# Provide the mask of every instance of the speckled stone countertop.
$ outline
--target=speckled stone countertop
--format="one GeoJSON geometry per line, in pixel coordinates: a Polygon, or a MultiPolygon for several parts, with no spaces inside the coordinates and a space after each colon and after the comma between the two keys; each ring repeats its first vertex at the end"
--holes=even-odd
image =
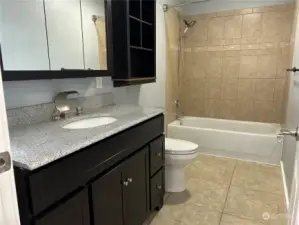
{"type": "Polygon", "coordinates": [[[143,108],[135,106],[123,105],[119,105],[117,106],[109,106],[97,109],[97,112],[91,112],[81,116],[65,120],[26,125],[15,126],[10,128],[10,135],[12,155],[13,162],[15,166],[32,170],[36,169],[56,160],[82,149],[90,145],[135,125],[139,123],[163,113],[163,109],[149,108],[143,108]],[[118,119],[116,122],[106,125],[92,128],[73,130],[64,129],[61,127],[68,123],[87,118],[99,117],[97,116],[112,116],[118,119]]]}

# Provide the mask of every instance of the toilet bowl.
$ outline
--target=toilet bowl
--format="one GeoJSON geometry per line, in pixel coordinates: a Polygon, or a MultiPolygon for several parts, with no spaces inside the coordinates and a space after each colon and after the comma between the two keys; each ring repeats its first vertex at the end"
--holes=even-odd
{"type": "Polygon", "coordinates": [[[198,145],[194,143],[188,141],[177,139],[170,138],[166,138],[165,141],[165,186],[166,192],[181,192],[185,190],[184,167],[188,164],[197,156],[199,151],[198,149],[198,145]]]}

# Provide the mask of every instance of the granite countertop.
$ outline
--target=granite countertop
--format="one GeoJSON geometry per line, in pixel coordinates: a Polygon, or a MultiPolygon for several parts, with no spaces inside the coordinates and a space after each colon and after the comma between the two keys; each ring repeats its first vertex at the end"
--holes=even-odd
{"type": "Polygon", "coordinates": [[[106,138],[146,120],[163,113],[163,109],[151,108],[144,108],[136,106],[122,105],[115,106],[108,106],[100,108],[96,111],[87,113],[79,117],[74,117],[70,119],[26,125],[19,125],[10,128],[10,137],[12,156],[13,162],[15,166],[31,170],[36,169],[63,157],[80,150],[90,145],[106,138]],[[99,117],[97,116],[112,116],[118,119],[116,122],[106,125],[93,128],[82,129],[74,130],[64,129],[61,127],[68,123],[87,118],[99,117]]]}

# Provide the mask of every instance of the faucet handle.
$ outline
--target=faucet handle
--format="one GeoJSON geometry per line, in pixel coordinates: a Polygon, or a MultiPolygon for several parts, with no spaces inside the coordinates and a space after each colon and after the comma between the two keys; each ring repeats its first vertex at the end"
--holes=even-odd
{"type": "Polygon", "coordinates": [[[77,107],[76,108],[76,115],[78,116],[82,114],[83,110],[83,108],[79,106],[77,107]]]}

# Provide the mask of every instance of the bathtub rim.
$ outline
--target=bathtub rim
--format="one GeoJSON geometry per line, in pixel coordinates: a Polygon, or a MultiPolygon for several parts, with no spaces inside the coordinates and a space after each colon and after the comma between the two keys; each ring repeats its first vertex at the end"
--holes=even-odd
{"type": "Polygon", "coordinates": [[[183,127],[193,129],[197,129],[209,131],[216,131],[221,133],[224,132],[228,132],[241,134],[252,135],[269,136],[274,137],[272,136],[276,136],[278,137],[280,129],[281,129],[281,124],[275,123],[260,122],[250,121],[233,120],[225,119],[212,118],[204,117],[200,117],[184,116],[183,119],[186,118],[198,118],[211,120],[216,121],[218,120],[223,121],[231,121],[236,122],[234,121],[240,122],[246,124],[257,124],[262,125],[266,124],[271,125],[274,127],[275,127],[276,132],[274,133],[258,133],[248,132],[238,131],[234,131],[227,129],[228,130],[222,129],[206,128],[202,128],[194,126],[180,125],[180,121],[179,120],[175,120],[167,125],[168,126],[183,127]]]}

